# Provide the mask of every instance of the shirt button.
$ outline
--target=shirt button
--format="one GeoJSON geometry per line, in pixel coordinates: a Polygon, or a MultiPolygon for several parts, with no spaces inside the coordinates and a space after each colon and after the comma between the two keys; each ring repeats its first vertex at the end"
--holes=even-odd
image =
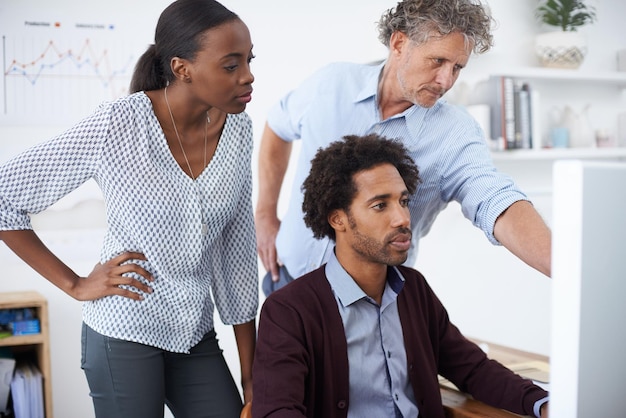
{"type": "Polygon", "coordinates": [[[388,351],[387,356],[389,359],[391,357],[391,353],[392,352],[388,351]]]}
{"type": "Polygon", "coordinates": [[[396,401],[400,400],[399,399],[399,397],[397,393],[396,392],[395,397],[396,401]]]}

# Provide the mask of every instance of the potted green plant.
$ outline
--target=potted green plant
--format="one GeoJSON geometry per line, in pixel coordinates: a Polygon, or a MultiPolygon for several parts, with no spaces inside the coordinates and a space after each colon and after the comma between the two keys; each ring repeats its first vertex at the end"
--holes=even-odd
{"type": "Polygon", "coordinates": [[[547,67],[566,68],[578,68],[582,63],[587,52],[587,44],[584,35],[577,31],[580,28],[596,21],[595,8],[587,4],[582,0],[540,0],[536,10],[536,15],[539,21],[549,27],[558,29],[537,35],[535,44],[536,52],[540,59],[542,65],[547,67]]]}

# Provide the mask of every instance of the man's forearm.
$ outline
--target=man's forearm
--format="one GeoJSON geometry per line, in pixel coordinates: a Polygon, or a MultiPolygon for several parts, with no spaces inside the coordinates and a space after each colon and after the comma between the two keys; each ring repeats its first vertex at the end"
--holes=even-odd
{"type": "Polygon", "coordinates": [[[531,203],[527,201],[519,201],[514,203],[501,214],[494,227],[494,237],[512,253],[529,265],[547,276],[551,277],[551,232],[549,228],[531,203]]]}
{"type": "Polygon", "coordinates": [[[292,144],[283,140],[279,137],[266,124],[263,134],[259,151],[259,163],[258,167],[259,183],[259,189],[256,214],[259,215],[276,214],[278,199],[291,154],[292,144]]]}

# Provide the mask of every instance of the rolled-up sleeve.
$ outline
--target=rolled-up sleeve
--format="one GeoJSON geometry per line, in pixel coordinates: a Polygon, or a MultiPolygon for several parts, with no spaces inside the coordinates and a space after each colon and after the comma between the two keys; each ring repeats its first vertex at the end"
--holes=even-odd
{"type": "Polygon", "coordinates": [[[482,230],[492,244],[500,245],[493,233],[494,226],[498,217],[513,203],[520,200],[528,200],[527,196],[519,189],[511,177],[497,170],[492,161],[489,149],[486,145],[478,124],[474,120],[466,118],[459,119],[462,123],[449,127],[447,145],[441,155],[444,161],[441,182],[441,187],[444,201],[450,201],[455,200],[461,204],[462,211],[465,217],[482,230]]]}

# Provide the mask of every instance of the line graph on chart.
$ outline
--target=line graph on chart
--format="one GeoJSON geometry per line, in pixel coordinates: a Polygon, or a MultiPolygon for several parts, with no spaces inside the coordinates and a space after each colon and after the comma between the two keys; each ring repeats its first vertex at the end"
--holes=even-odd
{"type": "Polygon", "coordinates": [[[101,84],[103,88],[109,87],[113,96],[120,92],[115,86],[116,78],[124,78],[128,71],[128,67],[132,64],[129,59],[120,69],[113,69],[110,62],[108,50],[95,52],[90,40],[86,38],[81,48],[77,52],[71,49],[63,50],[52,39],[48,42],[43,52],[29,62],[20,62],[15,59],[11,60],[5,72],[5,76],[22,76],[34,86],[40,78],[49,77],[76,77],[76,74],[64,73],[64,70],[56,70],[66,64],[79,73],[78,76],[97,79],[101,84]],[[80,74],[84,69],[86,74],[80,74]]]}
{"type": "Polygon", "coordinates": [[[13,36],[2,35],[3,77],[3,109],[3,120],[10,123],[66,123],[84,116],[102,101],[115,99],[127,93],[131,74],[138,55],[137,51],[129,49],[123,41],[110,36],[84,37],[63,37],[56,33],[55,37],[37,36],[13,36]]]}

